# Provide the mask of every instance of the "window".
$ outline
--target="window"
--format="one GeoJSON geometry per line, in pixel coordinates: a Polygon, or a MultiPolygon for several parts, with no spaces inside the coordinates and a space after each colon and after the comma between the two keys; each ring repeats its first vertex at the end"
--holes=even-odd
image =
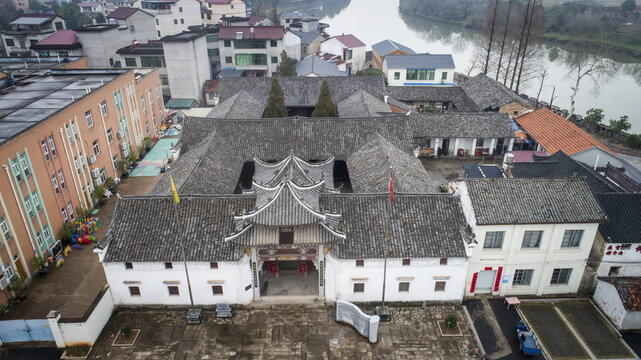
{"type": "Polygon", "coordinates": [[[107,138],[109,143],[113,143],[114,139],[113,135],[113,131],[112,128],[109,128],[107,131],[107,138]]]}
{"type": "Polygon", "coordinates": [[[363,267],[364,265],[364,260],[360,259],[358,260],[356,260],[356,266],[359,267],[363,267]]]}
{"type": "Polygon", "coordinates": [[[85,112],[85,115],[88,127],[92,127],[94,124],[94,123],[91,110],[89,110],[85,112]]]}
{"type": "Polygon", "coordinates": [[[518,269],[516,270],[515,271],[513,281],[513,285],[530,285],[534,269],[518,269]]]}
{"type": "Polygon", "coordinates": [[[6,264],[5,265],[5,269],[7,277],[11,280],[12,279],[14,275],[13,268],[12,269],[11,264],[10,262],[6,264]]]}
{"type": "Polygon", "coordinates": [[[131,296],[139,296],[141,295],[140,290],[138,286],[129,286],[129,291],[131,296]]]}
{"type": "Polygon", "coordinates": [[[609,270],[608,276],[618,276],[621,268],[620,266],[611,266],[609,270]]]}
{"type": "Polygon", "coordinates": [[[45,158],[47,159],[45,160],[50,160],[50,156],[46,140],[42,140],[41,143],[41,144],[45,158]]]}
{"type": "Polygon", "coordinates": [[[159,74],[159,78],[161,86],[162,85],[169,85],[168,75],[166,74],[159,74]]]}
{"type": "Polygon", "coordinates": [[[48,57],[50,56],[50,52],[48,51],[38,51],[38,55],[41,57],[48,57]]]}
{"type": "Polygon", "coordinates": [[[448,261],[448,258],[444,257],[445,258],[441,258],[440,261],[440,265],[447,265],[448,261]]]}
{"type": "Polygon", "coordinates": [[[61,212],[64,222],[68,222],[69,219],[67,213],[66,208],[62,207],[64,208],[61,208],[61,212]]]}
{"type": "Polygon", "coordinates": [[[402,265],[405,266],[410,266],[410,259],[403,259],[402,261],[402,265]]]}
{"type": "Polygon", "coordinates": [[[294,233],[293,229],[286,228],[288,229],[280,229],[279,234],[279,244],[293,244],[294,238],[294,233]]]}
{"type": "Polygon", "coordinates": [[[212,287],[212,291],[214,296],[219,295],[223,295],[223,287],[220,285],[213,285],[212,287]]]}
{"type": "Polygon", "coordinates": [[[65,123],[65,128],[68,138],[68,140],[70,144],[74,143],[74,137],[72,135],[70,127],[66,124],[65,123]]]}
{"type": "Polygon", "coordinates": [[[156,129],[157,125],[156,118],[156,114],[152,114],[152,123],[154,130],[156,129]]]}
{"type": "Polygon", "coordinates": [[[477,138],[476,144],[476,148],[482,148],[484,145],[484,139],[482,138],[478,139],[477,138]]]}
{"type": "Polygon", "coordinates": [[[398,292],[409,292],[409,287],[410,283],[408,282],[399,282],[398,292]]]}
{"type": "Polygon", "coordinates": [[[179,294],[179,290],[178,286],[167,286],[168,291],[169,295],[174,296],[178,296],[179,294]]]}
{"type": "Polygon", "coordinates": [[[5,217],[0,217],[0,230],[1,230],[3,234],[5,239],[9,240],[12,236],[5,217]]]}
{"type": "Polygon", "coordinates": [[[24,201],[25,209],[29,216],[32,217],[34,216],[33,210],[29,197],[28,197],[24,199],[24,201]]]}
{"type": "Polygon", "coordinates": [[[117,169],[118,167],[119,160],[118,155],[114,155],[112,161],[113,161],[113,165],[114,169],[117,169]]]}
{"type": "Polygon", "coordinates": [[[135,31],[135,29],[133,25],[129,27],[130,33],[134,33],[135,31]]]}
{"type": "Polygon", "coordinates": [[[140,59],[141,63],[141,67],[148,68],[166,67],[165,63],[164,58],[163,56],[141,56],[140,59]]]}
{"type": "Polygon", "coordinates": [[[151,90],[148,90],[147,93],[148,94],[150,111],[153,111],[153,107],[154,103],[153,99],[152,92],[151,90]]]}
{"type": "Polygon", "coordinates": [[[209,43],[214,42],[218,42],[218,34],[209,34],[207,35],[206,36],[206,42],[209,43]]]}
{"type": "Polygon", "coordinates": [[[436,281],[434,291],[445,291],[445,287],[446,283],[445,281],[436,281]]]}
{"type": "Polygon", "coordinates": [[[526,231],[525,230],[522,244],[522,248],[537,248],[540,246],[540,242],[542,235],[543,231],[526,231]]]}
{"type": "Polygon", "coordinates": [[[627,250],[631,249],[631,244],[622,244],[620,248],[622,250],[627,250]]]}
{"type": "Polygon", "coordinates": [[[229,40],[224,40],[224,47],[231,47],[231,41],[229,40]]]}
{"type": "Polygon", "coordinates": [[[181,24],[184,24],[184,19],[180,19],[181,24]]]}
{"type": "Polygon", "coordinates": [[[400,72],[394,72],[394,80],[399,80],[400,78],[400,72]]]}
{"type": "Polygon", "coordinates": [[[216,262],[210,262],[210,269],[218,269],[218,263],[216,262]]]}
{"type": "Polygon", "coordinates": [[[226,56],[225,58],[225,62],[229,64],[233,63],[232,62],[232,57],[230,56],[226,56]]]}
{"type": "Polygon", "coordinates": [[[98,156],[100,153],[100,148],[98,142],[98,140],[95,140],[93,143],[93,150],[95,155],[98,156]]]}
{"type": "Polygon", "coordinates": [[[274,56],[272,56],[271,59],[271,63],[276,64],[274,63],[278,63],[278,57],[274,56]]]}
{"type": "Polygon", "coordinates": [[[146,114],[147,112],[146,104],[145,103],[145,98],[143,94],[141,97],[141,106],[143,110],[143,114],[146,114]]]}
{"type": "Polygon", "coordinates": [[[147,135],[150,136],[150,132],[149,123],[147,122],[145,123],[146,131],[147,135]]]}
{"type": "Polygon", "coordinates": [[[100,106],[100,110],[102,115],[105,116],[108,114],[107,106],[106,101],[107,100],[103,100],[99,106],[100,106]]]}
{"type": "Polygon", "coordinates": [[[125,262],[125,269],[133,269],[133,264],[130,262],[125,262]]]}
{"type": "Polygon", "coordinates": [[[70,217],[73,220],[75,217],[72,202],[68,202],[67,207],[70,217]]]}
{"type": "Polygon", "coordinates": [[[354,293],[364,293],[364,283],[354,283],[354,293]]]}
{"type": "Polygon", "coordinates": [[[581,239],[583,234],[583,230],[566,230],[564,234],[562,242],[561,247],[579,247],[581,239]]]}
{"type": "Polygon", "coordinates": [[[406,73],[406,80],[434,80],[435,72],[433,69],[427,70],[429,69],[408,69],[406,73]]]}
{"type": "Polygon", "coordinates": [[[41,210],[41,205],[39,199],[39,197],[37,191],[34,191],[32,194],[32,199],[34,206],[36,209],[37,210],[41,210]]]}
{"type": "Polygon", "coordinates": [[[75,121],[72,120],[71,123],[71,127],[74,137],[76,140],[79,139],[78,130],[75,121]]]}
{"type": "Polygon", "coordinates": [[[60,180],[60,184],[61,188],[65,189],[66,187],[65,181],[62,170],[58,170],[58,176],[60,180]]]}
{"type": "Polygon", "coordinates": [[[156,25],[159,25],[159,21],[157,17],[155,20],[156,25]]]}
{"type": "Polygon", "coordinates": [[[231,9],[234,9],[234,5],[232,3],[230,6],[231,9]]]}
{"type": "Polygon", "coordinates": [[[183,12],[183,8],[181,7],[179,7],[179,12],[183,12]]]}
{"type": "Polygon", "coordinates": [[[235,40],[234,43],[234,48],[237,49],[265,49],[266,47],[266,42],[263,40],[257,40],[248,39],[244,40],[235,40]]]}
{"type": "Polygon", "coordinates": [[[14,47],[15,45],[15,43],[13,39],[6,39],[6,45],[9,47],[14,47]]]}
{"type": "Polygon", "coordinates": [[[137,62],[136,58],[125,58],[125,65],[128,67],[137,67],[137,62]]]}
{"type": "Polygon", "coordinates": [[[44,244],[43,243],[42,236],[40,232],[39,231],[36,235],[36,242],[39,248],[40,247],[44,244]]]}
{"type": "Polygon", "coordinates": [[[177,24],[178,23],[177,19],[175,19],[173,20],[174,24],[177,24]]]}
{"type": "Polygon", "coordinates": [[[559,269],[554,269],[551,280],[551,284],[568,284],[570,276],[572,269],[570,268],[563,268],[559,269]]]}
{"type": "Polygon", "coordinates": [[[267,65],[267,58],[266,54],[260,54],[255,53],[251,54],[235,54],[235,64],[238,66],[265,65],[267,65]]]}
{"type": "Polygon", "coordinates": [[[156,92],[156,96],[157,100],[160,100],[160,93],[159,88],[157,85],[155,88],[156,92]]]}
{"type": "Polygon", "coordinates": [[[442,76],[441,79],[443,80],[447,80],[448,73],[446,72],[442,72],[442,76]]]}
{"type": "MultiPolygon", "coordinates": [[[[157,35],[159,39],[161,36],[161,35],[160,31],[157,31],[157,35]]],[[[158,23],[158,19],[156,19],[157,24],[158,23]]]]}
{"type": "Polygon", "coordinates": [[[173,265],[172,262],[165,262],[165,269],[173,269],[173,265]]]}
{"type": "Polygon", "coordinates": [[[15,159],[11,164],[12,170],[15,175],[18,182],[22,181],[22,175],[21,175],[17,161],[19,160],[15,159]]]}
{"type": "Polygon", "coordinates": [[[28,163],[25,155],[23,154],[21,155],[20,156],[20,160],[24,174],[26,175],[24,176],[28,176],[30,175],[28,163]]]}
{"type": "Polygon", "coordinates": [[[54,141],[52,136],[48,136],[49,145],[51,152],[52,156],[56,156],[56,150],[54,141]]]}
{"type": "Polygon", "coordinates": [[[30,40],[30,46],[32,46],[36,44],[37,44],[38,40],[32,40],[34,39],[30,40]]]}
{"type": "Polygon", "coordinates": [[[270,40],[270,47],[277,47],[277,40],[270,40]]]}
{"type": "MultiPolygon", "coordinates": [[[[207,20],[211,20],[211,14],[207,14],[207,20]]],[[[208,5],[210,5],[209,3],[208,5]]]]}
{"type": "Polygon", "coordinates": [[[43,231],[44,237],[47,242],[50,243],[52,238],[49,230],[48,225],[45,225],[45,227],[43,231]]]}
{"type": "Polygon", "coordinates": [[[52,180],[52,182],[54,189],[57,194],[60,193],[58,182],[58,181],[55,174],[51,176],[52,180]]]}
{"type": "Polygon", "coordinates": [[[504,236],[504,232],[500,231],[502,232],[487,232],[485,237],[484,248],[489,248],[500,249],[502,246],[502,244],[504,236]]]}
{"type": "Polygon", "coordinates": [[[107,177],[106,176],[106,172],[104,167],[100,169],[100,177],[103,183],[105,182],[107,177]]]}
{"type": "Polygon", "coordinates": [[[85,170],[86,166],[86,159],[81,151],[79,154],[79,158],[82,165],[82,169],[85,170]]]}

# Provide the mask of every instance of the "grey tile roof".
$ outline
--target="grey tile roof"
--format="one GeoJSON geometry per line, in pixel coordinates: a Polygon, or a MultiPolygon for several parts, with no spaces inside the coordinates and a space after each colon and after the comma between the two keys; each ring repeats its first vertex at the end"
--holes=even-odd
{"type": "Polygon", "coordinates": [[[608,218],[608,221],[599,225],[599,229],[606,242],[619,243],[641,243],[641,194],[625,193],[604,193],[595,195],[597,200],[608,218]]]}
{"type": "MultiPolygon", "coordinates": [[[[284,77],[278,79],[285,96],[285,102],[287,106],[314,106],[319,98],[322,82],[327,81],[335,104],[340,102],[359,89],[363,89],[377,98],[382,98],[385,93],[384,78],[376,76],[359,76],[357,77],[284,77]]],[[[228,99],[242,90],[246,91],[262,103],[266,104],[270,87],[271,78],[249,77],[228,79],[224,78],[219,80],[219,93],[221,101],[228,99]]]]}
{"type": "Polygon", "coordinates": [[[112,239],[105,256],[104,262],[158,262],[182,260],[178,236],[182,236],[187,261],[234,261],[242,257],[243,249],[225,242],[223,238],[234,229],[233,215],[253,206],[255,200],[252,196],[236,195],[232,196],[212,196],[208,197],[182,196],[178,208],[178,217],[175,216],[173,197],[124,197],[118,200],[111,229],[112,239]]]}
{"type": "Polygon", "coordinates": [[[334,157],[317,163],[309,163],[293,155],[291,155],[277,163],[266,163],[258,159],[254,158],[254,164],[255,168],[254,175],[254,182],[264,186],[274,186],[287,179],[292,180],[297,186],[308,186],[316,184],[325,180],[325,188],[334,189],[333,179],[334,157]]]}
{"type": "Polygon", "coordinates": [[[593,193],[616,192],[622,191],[605,177],[596,171],[582,163],[573,159],[560,150],[556,153],[547,157],[533,156],[533,162],[529,163],[514,163],[512,169],[512,176],[516,178],[562,178],[583,177],[586,179],[588,186],[593,193]]]}
{"type": "Polygon", "coordinates": [[[414,136],[435,138],[439,137],[480,138],[490,138],[494,137],[501,138],[514,138],[515,136],[508,114],[486,113],[432,113],[430,114],[413,114],[409,116],[412,122],[414,130],[414,136]]]}
{"type": "Polygon", "coordinates": [[[387,39],[373,45],[372,44],[372,49],[380,56],[388,54],[394,51],[399,50],[406,52],[410,54],[415,54],[415,52],[410,48],[394,41],[387,39]]]}
{"type": "Polygon", "coordinates": [[[212,118],[242,119],[261,118],[264,112],[265,104],[255,98],[245,90],[242,90],[221,102],[210,111],[207,117],[212,118]]]}
{"type": "Polygon", "coordinates": [[[301,40],[302,45],[303,44],[310,44],[319,37],[323,37],[322,36],[318,31],[312,32],[295,31],[290,29],[289,31],[294,34],[298,36],[301,40]]]}
{"type": "Polygon", "coordinates": [[[482,74],[479,74],[460,83],[460,85],[471,99],[474,101],[481,110],[492,110],[496,111],[502,106],[513,102],[517,102],[528,107],[528,103],[514,92],[502,84],[482,74]]]}
{"type": "Polygon", "coordinates": [[[595,223],[605,221],[605,216],[588,187],[587,183],[584,178],[561,179],[470,179],[466,182],[478,225],[513,224],[583,223],[595,223]]]}
{"type": "Polygon", "coordinates": [[[399,149],[377,133],[371,137],[369,141],[347,159],[347,164],[353,191],[357,193],[384,193],[389,191],[390,170],[392,174],[394,191],[398,193],[434,193],[435,190],[425,169],[418,159],[399,149]]]}
{"type": "Polygon", "coordinates": [[[388,69],[406,69],[410,68],[419,69],[455,69],[455,65],[451,54],[416,54],[412,55],[387,55],[384,60],[388,69]]]}
{"type": "Polygon", "coordinates": [[[336,76],[342,77],[347,76],[347,72],[339,70],[337,65],[331,63],[324,60],[316,55],[310,55],[296,64],[296,72],[298,76],[307,76],[311,74],[314,74],[321,77],[336,76]]]}
{"type": "Polygon", "coordinates": [[[343,242],[339,242],[329,252],[341,259],[383,258],[385,245],[387,241],[390,258],[465,257],[465,249],[461,231],[467,226],[458,197],[448,195],[396,195],[395,200],[392,204],[392,212],[388,211],[389,194],[342,194],[340,195],[322,195],[321,200],[321,207],[341,214],[343,218],[342,229],[348,237],[343,242]],[[386,230],[388,222],[392,224],[390,232],[386,230]],[[384,237],[389,233],[389,238],[384,237]]]}
{"type": "Polygon", "coordinates": [[[388,114],[392,114],[390,107],[385,103],[382,97],[379,99],[375,97],[360,88],[347,98],[337,104],[339,117],[343,118],[372,117],[379,116],[386,113],[388,114]]]}
{"type": "Polygon", "coordinates": [[[464,91],[461,87],[455,86],[388,86],[387,91],[389,96],[394,99],[405,102],[443,102],[445,101],[453,103],[457,111],[473,112],[481,110],[464,91]]]}

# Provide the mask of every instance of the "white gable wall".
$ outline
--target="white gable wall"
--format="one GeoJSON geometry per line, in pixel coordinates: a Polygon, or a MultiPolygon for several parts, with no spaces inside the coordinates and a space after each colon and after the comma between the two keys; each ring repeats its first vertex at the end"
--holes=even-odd
{"type": "Polygon", "coordinates": [[[616,157],[610,153],[597,147],[593,147],[593,148],[577,153],[570,157],[594,169],[595,163],[597,167],[605,167],[608,163],[613,166],[618,167],[622,167],[623,165],[622,159],[616,157]]]}
{"type": "Polygon", "coordinates": [[[621,267],[617,276],[630,276],[634,277],[641,276],[641,251],[636,250],[641,244],[631,244],[630,249],[624,250],[621,243],[606,243],[603,252],[602,259],[597,272],[597,276],[608,276],[610,271],[611,267],[621,267]]]}
{"type": "Polygon", "coordinates": [[[593,298],[596,303],[617,327],[617,328],[622,329],[623,322],[626,315],[626,311],[614,285],[604,281],[598,281],[598,283],[593,298]]]}
{"type": "Polygon", "coordinates": [[[352,59],[344,59],[346,64],[351,64],[352,69],[351,73],[354,74],[358,71],[364,68],[366,56],[366,47],[364,46],[352,48],[348,48],[338,40],[335,38],[331,38],[321,43],[320,50],[321,52],[328,53],[335,55],[343,56],[343,49],[347,49],[352,50],[352,59]]]}
{"type": "Polygon", "coordinates": [[[293,58],[297,60],[301,60],[301,38],[289,31],[288,30],[285,34],[283,39],[285,48],[284,50],[287,52],[288,57],[293,58]]]}

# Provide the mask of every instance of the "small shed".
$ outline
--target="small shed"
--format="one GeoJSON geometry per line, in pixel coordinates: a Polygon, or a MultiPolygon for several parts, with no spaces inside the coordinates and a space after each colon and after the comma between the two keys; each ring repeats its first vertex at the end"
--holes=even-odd
{"type": "Polygon", "coordinates": [[[619,330],[626,330],[641,329],[641,277],[598,277],[598,283],[595,292],[593,296],[594,300],[619,330]]]}

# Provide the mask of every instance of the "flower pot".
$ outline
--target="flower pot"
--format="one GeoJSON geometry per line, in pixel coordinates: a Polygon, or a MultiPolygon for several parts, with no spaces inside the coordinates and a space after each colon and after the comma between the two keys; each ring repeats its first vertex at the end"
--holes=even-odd
{"type": "Polygon", "coordinates": [[[41,268],[43,269],[39,269],[38,274],[40,278],[41,276],[41,278],[47,275],[48,271],[46,268],[41,268]]]}

